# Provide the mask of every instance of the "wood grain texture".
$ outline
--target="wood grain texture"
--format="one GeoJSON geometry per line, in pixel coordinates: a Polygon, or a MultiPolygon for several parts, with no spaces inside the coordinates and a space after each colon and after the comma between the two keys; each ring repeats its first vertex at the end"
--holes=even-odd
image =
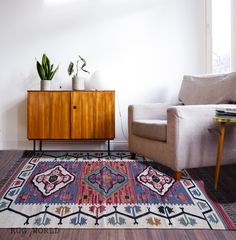
{"type": "Polygon", "coordinates": [[[81,140],[115,139],[115,91],[28,91],[28,139],[48,140],[53,139],[77,139],[81,140]]]}
{"type": "Polygon", "coordinates": [[[78,92],[75,91],[71,93],[71,138],[74,139],[94,139],[94,101],[95,93],[94,91],[82,92],[78,91],[78,92]]]}
{"type": "Polygon", "coordinates": [[[46,91],[34,92],[28,91],[28,139],[70,139],[70,92],[56,91],[46,91]]]}
{"type": "Polygon", "coordinates": [[[28,122],[28,139],[49,139],[50,137],[50,92],[28,92],[28,122]]]}
{"type": "Polygon", "coordinates": [[[71,123],[70,114],[70,106],[71,106],[70,102],[71,96],[70,92],[51,92],[50,101],[50,117],[49,122],[50,120],[50,139],[70,139],[70,121],[71,123]]]}
{"type": "Polygon", "coordinates": [[[97,91],[95,94],[95,106],[94,113],[95,111],[94,128],[95,130],[94,135],[95,139],[114,139],[115,135],[115,92],[112,91],[108,92],[101,92],[97,91]]]}
{"type": "MultiPolygon", "coordinates": [[[[103,229],[99,230],[93,229],[84,229],[80,230],[72,229],[61,229],[57,232],[47,232],[48,229],[42,229],[39,231],[34,231],[31,229],[0,229],[0,240],[14,240],[18,239],[31,240],[62,240],[66,239],[75,240],[79,239],[86,240],[96,239],[97,240],[109,240],[113,239],[118,240],[141,240],[145,239],[152,240],[167,240],[165,239],[176,240],[182,239],[191,240],[200,240],[204,239],[217,240],[236,240],[236,231],[212,230],[184,230],[142,229],[125,229],[113,230],[103,229]]],[[[218,184],[222,192],[215,192],[215,196],[218,201],[228,202],[236,213],[236,191],[235,187],[236,171],[236,165],[231,165],[227,166],[222,166],[221,173],[223,179],[225,179],[218,184]]],[[[23,151],[0,151],[0,181],[1,181],[14,164],[22,155],[23,151]]],[[[202,172],[209,176],[209,182],[204,183],[206,186],[213,189],[214,182],[212,181],[216,167],[200,168],[198,173],[202,172]]]]}
{"type": "Polygon", "coordinates": [[[100,240],[140,240],[146,239],[151,240],[201,240],[205,239],[214,240],[236,240],[236,231],[204,230],[182,230],[144,229],[118,229],[120,230],[102,229],[97,230],[93,229],[86,230],[64,229],[60,229],[56,232],[53,232],[53,230],[40,228],[42,230],[32,229],[0,229],[0,240],[13,240],[17,239],[28,240],[62,240],[66,239],[75,240],[81,239],[82,240],[89,240],[93,239],[100,240]]]}
{"type": "MultiPolygon", "coordinates": [[[[15,151],[7,150],[9,151],[4,150],[6,151],[0,151],[0,182],[4,179],[6,180],[8,179],[5,179],[9,171],[19,158],[23,155],[23,151],[15,151]]],[[[4,184],[3,182],[2,184],[0,184],[0,189],[4,184]]]]}

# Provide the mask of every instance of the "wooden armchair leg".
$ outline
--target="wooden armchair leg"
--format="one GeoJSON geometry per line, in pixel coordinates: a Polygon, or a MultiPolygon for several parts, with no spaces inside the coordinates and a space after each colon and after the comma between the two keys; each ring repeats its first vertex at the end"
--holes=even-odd
{"type": "Polygon", "coordinates": [[[175,171],[173,175],[173,176],[177,182],[178,181],[179,181],[181,177],[182,173],[181,171],[175,171]]]}
{"type": "Polygon", "coordinates": [[[131,159],[135,159],[136,154],[131,152],[131,159]]]}

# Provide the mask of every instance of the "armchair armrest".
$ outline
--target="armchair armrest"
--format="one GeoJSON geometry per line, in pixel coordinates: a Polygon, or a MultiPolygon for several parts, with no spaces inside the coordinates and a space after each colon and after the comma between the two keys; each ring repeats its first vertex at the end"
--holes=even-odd
{"type": "MultiPolygon", "coordinates": [[[[172,118],[187,119],[194,119],[199,121],[200,120],[206,118],[208,118],[215,115],[215,110],[218,105],[211,104],[209,105],[182,105],[169,107],[167,110],[167,116],[168,120],[171,120],[172,118]]],[[[221,105],[224,106],[230,106],[228,105],[221,105]]]]}
{"type": "Polygon", "coordinates": [[[155,119],[166,120],[167,118],[167,108],[171,105],[164,103],[150,103],[148,104],[144,104],[130,105],[128,108],[128,116],[129,120],[133,121],[136,120],[147,120],[147,119],[151,120],[155,119]]]}
{"type": "Polygon", "coordinates": [[[132,129],[132,122],[136,120],[154,120],[152,119],[166,120],[167,118],[167,108],[171,105],[164,103],[152,103],[148,104],[144,104],[134,105],[130,105],[128,108],[128,135],[129,141],[128,139],[129,145],[129,149],[132,149],[131,145],[132,145],[133,136],[132,129]]]}
{"type": "MultiPolygon", "coordinates": [[[[201,135],[202,131],[206,131],[208,126],[209,127],[214,125],[212,118],[215,116],[215,108],[220,105],[215,105],[185,105],[170,107],[167,110],[167,120],[168,124],[167,131],[167,138],[169,141],[173,141],[177,144],[188,135],[193,137],[191,133],[196,133],[193,135],[201,135]]],[[[192,141],[189,138],[188,141],[192,141]]]]}
{"type": "MultiPolygon", "coordinates": [[[[215,156],[217,136],[214,132],[209,130],[217,128],[217,124],[213,122],[213,118],[215,115],[215,110],[218,105],[191,105],[179,106],[171,107],[167,109],[167,143],[170,147],[169,149],[171,158],[175,161],[175,165],[177,166],[177,169],[181,169],[191,167],[208,166],[210,161],[215,161],[215,156]]],[[[223,104],[219,106],[231,106],[229,105],[223,105],[223,104]]]]}

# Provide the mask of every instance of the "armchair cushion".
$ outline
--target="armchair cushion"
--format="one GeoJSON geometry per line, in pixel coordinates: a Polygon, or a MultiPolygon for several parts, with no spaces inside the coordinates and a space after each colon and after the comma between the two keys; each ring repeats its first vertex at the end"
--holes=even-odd
{"type": "Polygon", "coordinates": [[[236,101],[236,72],[231,72],[233,73],[214,75],[192,76],[184,76],[183,80],[179,94],[179,100],[182,104],[186,105],[205,104],[222,104],[236,101]]]}
{"type": "Polygon", "coordinates": [[[150,139],[155,140],[166,142],[167,138],[167,120],[137,120],[132,122],[132,131],[134,135],[150,139]]]}

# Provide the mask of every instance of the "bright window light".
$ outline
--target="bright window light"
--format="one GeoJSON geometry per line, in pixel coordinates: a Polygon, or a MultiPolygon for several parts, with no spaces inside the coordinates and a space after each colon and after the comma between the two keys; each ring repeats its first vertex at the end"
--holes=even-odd
{"type": "Polygon", "coordinates": [[[231,69],[231,0],[212,0],[212,56],[212,69],[214,73],[220,73],[229,72],[231,69]]]}

